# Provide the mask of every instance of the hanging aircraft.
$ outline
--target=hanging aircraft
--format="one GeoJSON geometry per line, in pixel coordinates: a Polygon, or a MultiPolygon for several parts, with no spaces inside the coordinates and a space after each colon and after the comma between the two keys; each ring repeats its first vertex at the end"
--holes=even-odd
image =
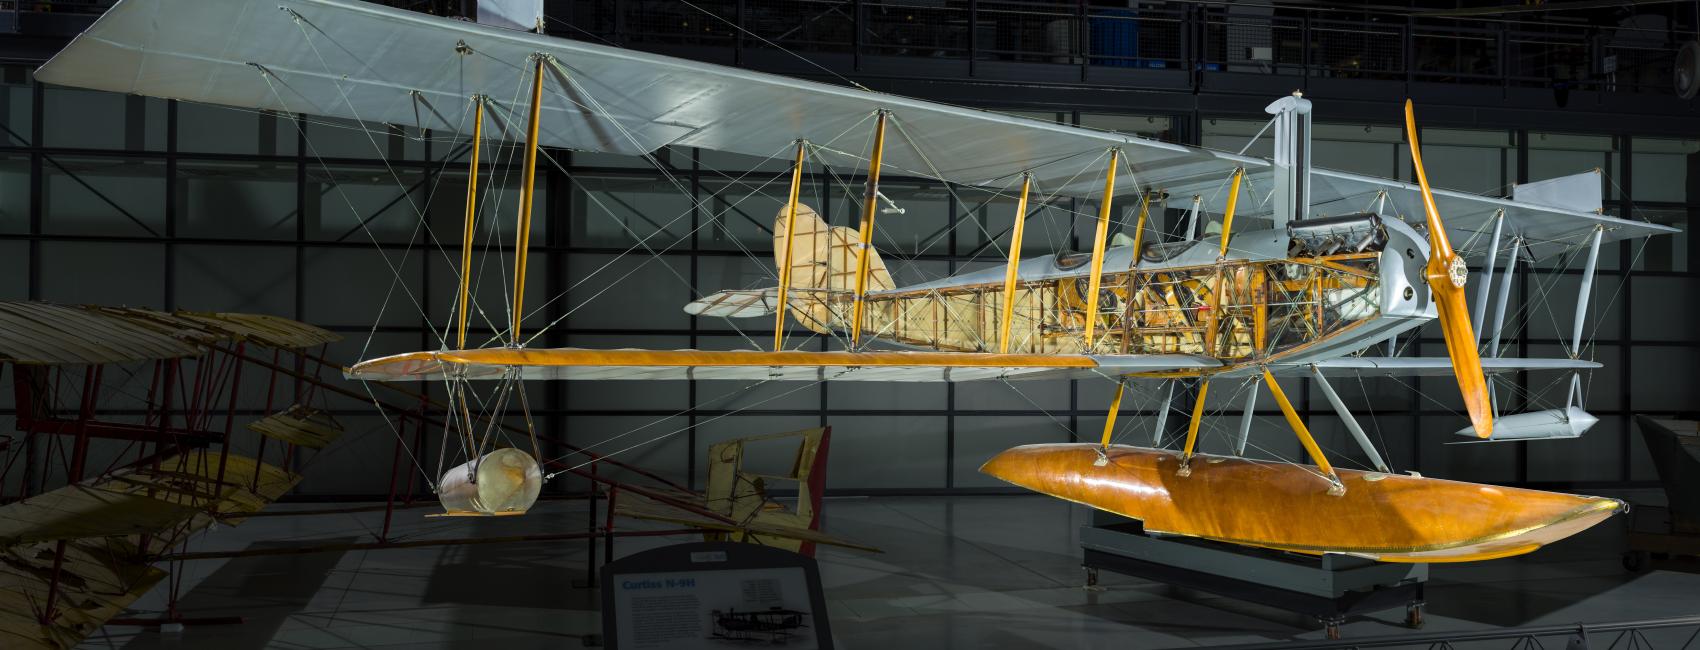
{"type": "MultiPolygon", "coordinates": [[[[417,14],[346,0],[242,1],[124,0],[36,74],[41,82],[462,133],[444,114],[466,105],[475,113],[472,140],[526,141],[509,322],[503,340],[469,348],[465,336],[480,165],[472,156],[455,347],[366,360],[345,372],[356,380],[448,382],[464,417],[469,382],[495,380],[502,395],[524,380],[962,381],[1100,378],[1117,386],[1099,443],[1018,446],[991,459],[981,470],[1019,486],[1141,520],[1149,531],[1309,553],[1343,553],[1391,561],[1469,561],[1520,554],[1587,528],[1623,508],[1616,500],[1395,475],[1330,385],[1329,376],[1453,376],[1471,423],[1462,433],[1484,440],[1574,437],[1593,420],[1580,406],[1580,373],[1599,365],[1581,358],[1583,324],[1600,244],[1673,232],[1674,228],[1602,214],[1597,174],[1520,187],[1511,199],[1430,189],[1409,101],[1404,116],[1417,184],[1313,167],[1310,162],[1311,103],[1296,93],[1271,103],[1274,158],[1238,155],[417,14]],[[692,315],[774,319],[772,349],[736,351],[530,348],[522,330],[534,174],[540,146],[648,157],[663,147],[692,147],[758,156],[791,153],[791,185],[774,227],[775,287],[723,291],[686,305],[692,315]],[[925,178],[1014,198],[1015,222],[1004,267],[899,287],[874,248],[882,172],[925,178]],[[1522,260],[1582,250],[1588,251],[1567,358],[1517,359],[1497,355],[1511,273],[1522,260]],[[1196,383],[1197,397],[1179,450],[1111,444],[1122,396],[1132,378],[1196,383]],[[1091,252],[1021,259],[1027,206],[1063,198],[1097,201],[1091,252]],[[1375,469],[1335,469],[1275,380],[1284,375],[1314,379],[1375,469]],[[1491,375],[1516,371],[1574,372],[1566,409],[1503,415],[1495,413],[1491,375]],[[809,164],[866,175],[858,227],[830,226],[799,199],[809,164]],[[1267,389],[1310,458],[1309,466],[1243,458],[1258,384],[1267,389]],[[1253,382],[1233,455],[1198,454],[1198,434],[1210,386],[1223,381],[1253,382]],[[1193,220],[1219,215],[1219,226],[1166,243],[1153,234],[1151,207],[1170,198],[1191,197],[1193,220]],[[1365,351],[1439,319],[1449,353],[1444,357],[1373,356],[1365,351]],[[1491,277],[1501,252],[1507,253],[1486,359],[1479,350],[1491,282],[1480,282],[1473,313],[1465,303],[1469,256],[1491,277]],[[843,351],[800,350],[785,337],[790,323],[844,341],[843,351]],[[1129,245],[1109,246],[1117,198],[1140,205],[1129,245]],[[845,133],[872,140],[866,153],[838,146],[845,133]],[[526,116],[523,130],[499,116],[526,116]]],[[[468,476],[486,456],[470,425],[450,435],[465,439],[468,476]]]]}

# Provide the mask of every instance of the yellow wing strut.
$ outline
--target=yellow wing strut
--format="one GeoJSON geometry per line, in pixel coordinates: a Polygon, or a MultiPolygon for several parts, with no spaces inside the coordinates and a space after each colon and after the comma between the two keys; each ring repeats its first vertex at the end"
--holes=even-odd
{"type": "Polygon", "coordinates": [[[1276,380],[1268,370],[1263,369],[1264,380],[1281,409],[1286,420],[1315,464],[1333,483],[1330,494],[1343,494],[1344,488],[1335,471],[1322,452],[1276,380]]]}
{"type": "Polygon", "coordinates": [[[870,250],[875,218],[878,211],[878,185],[883,156],[884,141],[888,112],[880,109],[877,118],[874,142],[870,161],[863,207],[863,217],[860,223],[858,257],[851,327],[852,347],[859,347],[864,320],[866,286],[870,268],[870,250]]]}
{"type": "Polygon", "coordinates": [[[1119,160],[1119,149],[1111,149],[1096,231],[1094,238],[1085,315],[1084,346],[1083,351],[1089,352],[1093,349],[1095,341],[1094,336],[1102,277],[1102,267],[1114,192],[1116,172],[1119,160]]]}
{"type": "Polygon", "coordinates": [[[1206,398],[1210,384],[1209,380],[1203,380],[1200,384],[1198,393],[1188,426],[1187,436],[1185,440],[1182,457],[1183,464],[1192,457],[1196,444],[1202,416],[1204,412],[1206,398]]]}
{"type": "Polygon", "coordinates": [[[796,220],[806,147],[805,140],[798,140],[794,170],[789,191],[786,215],[784,251],[780,262],[773,350],[783,350],[783,336],[790,278],[792,270],[796,220]]]}
{"type": "Polygon", "coordinates": [[[1101,443],[1101,448],[1107,448],[1111,441],[1114,428],[1124,395],[1126,383],[1118,380],[1117,387],[1106,417],[1106,421],[1102,432],[1101,443]]]}
{"type": "Polygon", "coordinates": [[[475,95],[473,99],[475,106],[475,118],[469,166],[469,174],[463,233],[463,243],[461,261],[461,274],[458,298],[458,326],[457,349],[465,349],[471,267],[470,266],[475,229],[476,208],[478,204],[477,193],[480,158],[481,132],[484,101],[483,95],[475,95]]]}
{"type": "Polygon", "coordinates": [[[1142,200],[1137,220],[1135,232],[1133,239],[1133,254],[1130,264],[1130,270],[1139,264],[1142,245],[1143,233],[1145,228],[1153,192],[1147,192],[1142,200]]]}
{"type": "Polygon", "coordinates": [[[1235,170],[1224,213],[1223,228],[1220,239],[1219,257],[1225,257],[1229,245],[1232,225],[1236,210],[1244,171],[1242,167],[1235,170]]]}
{"type": "Polygon", "coordinates": [[[526,153],[524,158],[517,237],[511,333],[511,344],[518,346],[521,340],[521,323],[524,315],[523,304],[531,222],[540,120],[540,110],[542,98],[544,55],[539,53],[533,56],[535,61],[534,74],[535,79],[531,100],[527,138],[526,153]]]}
{"type": "MultiPolygon", "coordinates": [[[[1016,210],[1003,294],[1002,312],[1000,324],[1000,353],[1009,353],[1010,346],[1016,284],[1023,242],[1024,226],[1031,180],[1031,173],[1023,173],[1021,189],[1016,210]]],[[[1120,394],[1118,389],[1118,405],[1120,394]]]]}

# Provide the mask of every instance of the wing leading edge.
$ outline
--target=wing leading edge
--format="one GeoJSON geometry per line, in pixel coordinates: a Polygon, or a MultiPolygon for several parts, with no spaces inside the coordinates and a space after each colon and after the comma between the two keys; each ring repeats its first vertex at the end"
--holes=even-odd
{"type": "Polygon", "coordinates": [[[651,350],[633,349],[602,350],[569,348],[551,349],[489,349],[408,353],[361,362],[344,372],[349,379],[388,381],[422,381],[448,378],[499,379],[517,372],[522,379],[599,380],[688,380],[953,382],[982,380],[1055,379],[1116,376],[1130,373],[1209,369],[1221,365],[1217,360],[1189,355],[1044,355],[944,352],[868,352],[651,350]]]}

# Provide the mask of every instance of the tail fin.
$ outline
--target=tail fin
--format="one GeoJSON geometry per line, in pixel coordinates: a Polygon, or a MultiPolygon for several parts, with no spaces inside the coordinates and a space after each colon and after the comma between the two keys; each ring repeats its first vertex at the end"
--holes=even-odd
{"type": "MultiPolygon", "coordinates": [[[[798,321],[810,330],[825,334],[844,329],[843,324],[848,321],[855,288],[859,232],[849,227],[829,227],[811,207],[799,203],[795,221],[796,230],[794,238],[786,230],[786,210],[782,208],[776,219],[774,230],[775,266],[784,265],[786,242],[794,240],[796,247],[791,259],[789,302],[798,321]]],[[[896,288],[895,284],[878,253],[870,248],[867,292],[896,288]]]]}

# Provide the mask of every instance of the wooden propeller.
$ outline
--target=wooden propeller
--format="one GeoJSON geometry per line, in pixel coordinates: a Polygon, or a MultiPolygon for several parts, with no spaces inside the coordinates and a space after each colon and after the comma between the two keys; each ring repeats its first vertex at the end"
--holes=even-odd
{"type": "Polygon", "coordinates": [[[1422,193],[1431,248],[1425,275],[1432,290],[1448,351],[1464,402],[1478,437],[1487,439],[1492,433],[1492,416],[1491,401],[1477,347],[1477,338],[1472,326],[1464,295],[1468,274],[1464,260],[1452,249],[1426,177],[1418,144],[1412,102],[1405,102],[1405,120],[1413,164],[1422,193]]]}

